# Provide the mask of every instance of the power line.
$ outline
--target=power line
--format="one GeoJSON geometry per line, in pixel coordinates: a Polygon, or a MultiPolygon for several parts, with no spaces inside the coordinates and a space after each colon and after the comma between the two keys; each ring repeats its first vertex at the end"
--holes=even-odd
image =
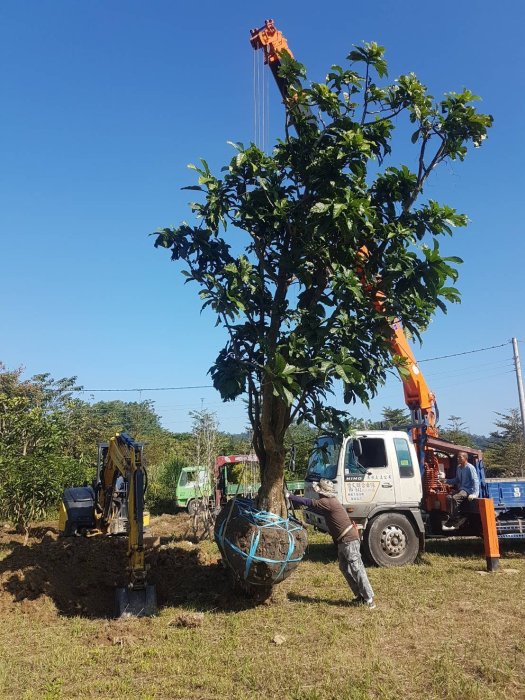
{"type": "Polygon", "coordinates": [[[489,350],[498,348],[503,347],[510,344],[510,341],[500,344],[472,350],[463,352],[429,358],[418,360],[418,363],[450,358],[459,356],[463,355],[467,355],[489,350]]]}
{"type": "Polygon", "coordinates": [[[107,388],[99,389],[84,389],[84,388],[73,390],[80,393],[87,392],[95,393],[102,392],[144,392],[163,391],[195,389],[214,388],[213,385],[197,385],[195,386],[164,387],[150,388],[133,388],[111,389],[107,388]]]}
{"type": "MultiPolygon", "coordinates": [[[[82,389],[74,390],[80,393],[87,392],[95,393],[104,392],[143,392],[166,391],[189,390],[209,388],[214,388],[213,385],[197,385],[193,386],[162,387],[146,388],[120,388],[82,389]]],[[[472,354],[480,352],[503,347],[511,343],[508,341],[498,345],[489,346],[468,351],[418,360],[418,363],[427,362],[472,354]]]]}

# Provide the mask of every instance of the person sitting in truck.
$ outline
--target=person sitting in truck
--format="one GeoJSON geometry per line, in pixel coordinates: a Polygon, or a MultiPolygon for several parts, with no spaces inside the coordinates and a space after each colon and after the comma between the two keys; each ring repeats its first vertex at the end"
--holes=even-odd
{"type": "Polygon", "coordinates": [[[287,497],[292,503],[305,506],[323,516],[329,532],[338,548],[339,567],[347,582],[356,597],[352,603],[360,605],[365,605],[370,609],[375,609],[374,593],[369,581],[360,553],[360,539],[358,530],[354,522],[350,518],[347,511],[336,497],[335,488],[333,482],[327,479],[321,479],[318,483],[314,482],[313,487],[320,498],[314,500],[291,494],[287,491],[287,497]]]}
{"type": "Polygon", "coordinates": [[[450,479],[445,479],[445,483],[455,486],[456,492],[447,498],[448,502],[450,517],[446,525],[457,524],[460,518],[460,508],[462,503],[467,499],[471,500],[479,497],[479,479],[476,469],[472,464],[468,462],[468,456],[466,452],[460,452],[458,455],[458,463],[455,477],[450,479]]]}

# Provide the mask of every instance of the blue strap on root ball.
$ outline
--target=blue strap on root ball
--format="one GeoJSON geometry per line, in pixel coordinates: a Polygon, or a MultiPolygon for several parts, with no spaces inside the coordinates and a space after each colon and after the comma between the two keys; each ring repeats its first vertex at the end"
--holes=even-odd
{"type": "MultiPolygon", "coordinates": [[[[302,525],[296,520],[292,518],[283,518],[273,513],[266,511],[257,510],[250,499],[237,498],[230,507],[231,511],[229,515],[221,524],[216,536],[217,543],[222,552],[227,556],[227,550],[231,551],[245,559],[245,564],[243,576],[245,582],[249,578],[251,569],[254,563],[259,562],[281,566],[271,580],[271,583],[278,583],[282,578],[288,564],[295,564],[301,561],[303,555],[293,558],[295,546],[295,539],[293,533],[302,529],[302,525]],[[288,550],[284,559],[271,559],[258,555],[257,551],[261,537],[261,531],[271,528],[276,528],[286,532],[288,540],[288,550]],[[245,520],[256,528],[252,533],[250,545],[248,552],[242,550],[225,536],[226,527],[231,517],[245,520]]],[[[264,584],[258,585],[268,585],[268,580],[264,584]]],[[[257,581],[251,582],[257,585],[257,581]]]]}

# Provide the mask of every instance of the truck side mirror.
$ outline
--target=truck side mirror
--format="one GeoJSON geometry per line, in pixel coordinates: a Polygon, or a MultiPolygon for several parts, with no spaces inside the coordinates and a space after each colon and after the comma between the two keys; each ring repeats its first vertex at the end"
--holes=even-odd
{"type": "Polygon", "coordinates": [[[359,439],[353,439],[352,444],[352,448],[355,456],[358,458],[363,455],[362,454],[362,447],[361,443],[359,439]]]}

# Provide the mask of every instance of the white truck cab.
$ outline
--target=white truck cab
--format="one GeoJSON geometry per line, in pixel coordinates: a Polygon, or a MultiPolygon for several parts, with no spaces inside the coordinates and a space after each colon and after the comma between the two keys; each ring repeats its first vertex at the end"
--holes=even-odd
{"type": "MultiPolygon", "coordinates": [[[[411,439],[404,431],[358,431],[352,437],[344,437],[342,441],[329,435],[318,438],[309,462],[305,483],[305,498],[317,498],[312,484],[322,478],[331,480],[335,484],[337,497],[344,506],[352,509],[351,516],[361,529],[365,553],[379,566],[397,566],[413,562],[424,549],[424,526],[421,510],[423,491],[416,451],[411,439]]],[[[321,530],[327,531],[323,517],[310,510],[305,510],[305,521],[321,530]]]]}

